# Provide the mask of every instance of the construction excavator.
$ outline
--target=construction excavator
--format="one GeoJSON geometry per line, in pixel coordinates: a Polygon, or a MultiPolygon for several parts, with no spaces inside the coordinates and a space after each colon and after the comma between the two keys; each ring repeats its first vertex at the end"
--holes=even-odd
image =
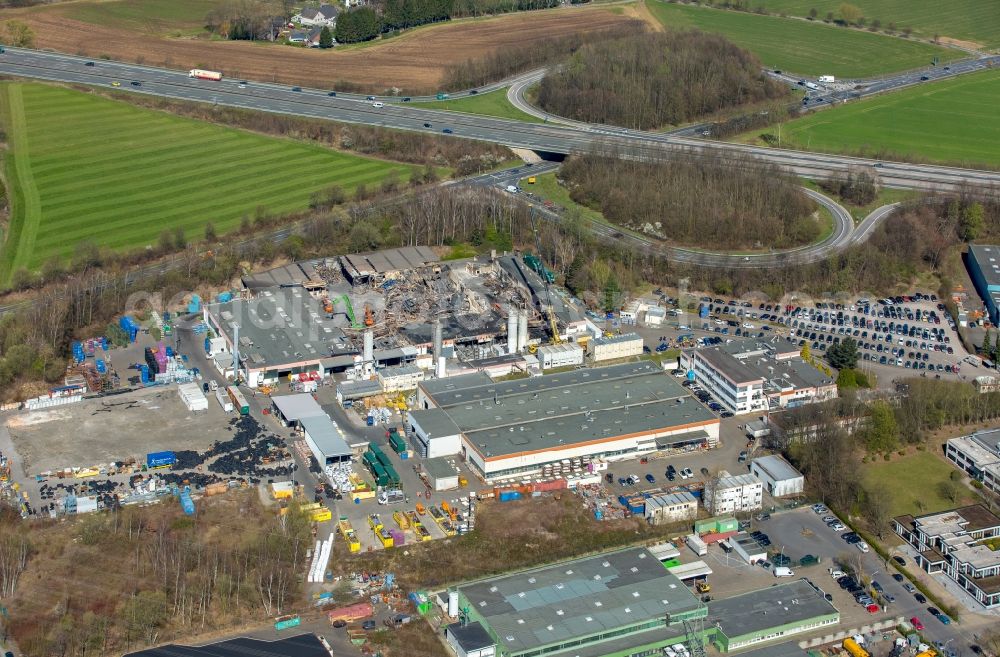
{"type": "Polygon", "coordinates": [[[371,308],[367,303],[365,306],[365,318],[364,323],[366,327],[371,327],[375,324],[375,320],[374,313],[371,308]]]}

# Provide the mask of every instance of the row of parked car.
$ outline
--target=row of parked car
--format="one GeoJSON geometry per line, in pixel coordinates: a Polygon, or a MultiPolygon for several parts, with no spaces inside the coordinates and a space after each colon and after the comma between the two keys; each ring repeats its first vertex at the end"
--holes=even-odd
{"type": "Polygon", "coordinates": [[[695,382],[690,380],[684,380],[682,385],[688,388],[696,398],[712,410],[717,413],[723,418],[733,417],[734,414],[723,407],[721,403],[714,399],[711,394],[695,382]]]}

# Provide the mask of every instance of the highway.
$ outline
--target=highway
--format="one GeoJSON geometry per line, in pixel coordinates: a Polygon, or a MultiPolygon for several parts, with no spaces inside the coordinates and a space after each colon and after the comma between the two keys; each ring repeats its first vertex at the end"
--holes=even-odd
{"type": "Polygon", "coordinates": [[[255,82],[242,85],[236,80],[211,81],[192,79],[184,72],[9,47],[0,57],[0,73],[12,76],[107,87],[119,81],[121,93],[139,93],[226,106],[475,139],[555,154],[579,153],[602,149],[639,158],[662,157],[664,153],[682,151],[695,156],[713,157],[747,154],[780,166],[796,176],[822,178],[857,167],[875,167],[883,185],[901,188],[951,188],[962,183],[984,185],[1000,184],[1000,173],[938,166],[876,161],[868,159],[714,142],[676,134],[656,133],[592,125],[571,126],[531,123],[431,109],[400,102],[378,107],[359,97],[332,96],[326,91],[255,82]]]}

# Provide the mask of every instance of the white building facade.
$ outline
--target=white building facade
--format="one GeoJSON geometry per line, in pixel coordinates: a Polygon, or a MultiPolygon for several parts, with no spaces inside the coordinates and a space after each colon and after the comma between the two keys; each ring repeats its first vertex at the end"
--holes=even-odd
{"type": "Polygon", "coordinates": [[[706,483],[703,498],[705,506],[712,515],[731,514],[740,511],[747,511],[758,510],[762,508],[763,494],[763,484],[758,478],[750,474],[732,475],[727,471],[721,471],[716,480],[706,483]]]}
{"type": "Polygon", "coordinates": [[[562,344],[546,345],[538,348],[537,353],[538,362],[542,370],[569,366],[582,365],[584,358],[584,353],[583,349],[579,344],[573,343],[564,343],[562,344]]]}
{"type": "Polygon", "coordinates": [[[771,455],[752,460],[750,467],[750,474],[758,478],[771,496],[776,497],[782,497],[800,495],[804,492],[804,476],[779,455],[771,455]]]}
{"type": "Polygon", "coordinates": [[[642,337],[636,333],[628,333],[616,336],[596,338],[588,342],[588,353],[595,362],[619,359],[642,355],[644,343],[642,337]]]}

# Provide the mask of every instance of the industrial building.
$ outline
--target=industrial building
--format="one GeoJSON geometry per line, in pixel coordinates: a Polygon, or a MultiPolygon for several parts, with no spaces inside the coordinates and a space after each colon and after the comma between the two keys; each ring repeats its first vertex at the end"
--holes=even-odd
{"type": "Polygon", "coordinates": [[[767,552],[765,547],[753,537],[744,532],[739,532],[724,540],[742,560],[748,564],[753,565],[763,562],[767,560],[767,552]]]}
{"type": "Polygon", "coordinates": [[[479,622],[467,623],[460,622],[447,625],[444,636],[448,645],[452,647],[457,657],[493,657],[496,653],[496,643],[479,622]]]}
{"type": "Polygon", "coordinates": [[[719,418],[692,399],[684,388],[651,362],[644,361],[601,368],[585,369],[496,383],[481,373],[422,382],[417,391],[418,408],[408,414],[408,431],[429,455],[460,454],[480,476],[490,480],[541,471],[544,466],[568,459],[590,459],[620,460],[654,452],[708,448],[718,445],[719,418]],[[440,439],[442,446],[433,445],[440,439]]]}
{"type": "Polygon", "coordinates": [[[801,495],[804,491],[804,476],[780,455],[770,455],[751,460],[750,466],[750,474],[758,478],[771,497],[783,497],[795,495],[801,495]]]}
{"type": "Polygon", "coordinates": [[[659,654],[663,647],[685,641],[685,622],[705,617],[707,610],[681,581],[666,570],[661,562],[645,549],[632,548],[461,585],[450,591],[455,597],[455,613],[463,616],[471,624],[478,624],[495,642],[498,654],[508,657],[600,657],[615,655],[659,654]]]}
{"type": "Polygon", "coordinates": [[[945,448],[946,457],[953,462],[975,480],[980,482],[987,489],[995,493],[1000,493],[1000,428],[977,431],[969,435],[948,439],[945,448]]]}
{"type": "Polygon", "coordinates": [[[807,403],[829,400],[837,396],[836,381],[800,358],[797,345],[783,338],[761,339],[750,338],[707,348],[683,350],[681,357],[681,368],[694,372],[695,380],[716,398],[726,408],[735,414],[754,413],[795,407],[807,403]]]}
{"type": "Polygon", "coordinates": [[[918,553],[915,560],[918,567],[928,573],[941,573],[953,580],[969,595],[987,609],[1000,608],[1000,552],[995,551],[985,542],[1000,539],[1000,519],[983,505],[977,504],[952,510],[920,516],[903,515],[893,519],[893,529],[918,553]]]}
{"type": "Polygon", "coordinates": [[[762,508],[763,492],[763,483],[752,474],[731,475],[728,471],[722,470],[714,480],[707,483],[703,494],[703,499],[705,506],[712,515],[731,514],[740,511],[750,511],[762,508]]]}
{"type": "Polygon", "coordinates": [[[353,453],[338,425],[326,416],[311,416],[303,418],[300,421],[306,443],[321,467],[329,466],[350,465],[353,453]]]}
{"type": "Polygon", "coordinates": [[[644,343],[642,337],[636,333],[626,333],[610,337],[599,337],[588,341],[588,355],[595,362],[599,362],[627,358],[642,355],[644,343]]]}
{"type": "Polygon", "coordinates": [[[709,614],[706,625],[714,625],[713,642],[720,652],[727,652],[755,645],[779,641],[791,636],[838,624],[840,620],[840,613],[820,592],[805,580],[800,579],[725,599],[713,600],[709,606],[709,614]]]}
{"type": "Polygon", "coordinates": [[[382,392],[387,393],[414,390],[417,386],[424,378],[424,371],[418,367],[411,365],[400,366],[381,369],[376,372],[377,378],[380,384],[382,392]]]}
{"type": "Polygon", "coordinates": [[[263,290],[257,298],[250,300],[236,299],[226,303],[208,304],[203,307],[203,316],[206,323],[225,342],[223,352],[237,359],[234,368],[249,387],[255,388],[265,384],[274,384],[293,375],[313,373],[323,377],[336,368],[353,365],[357,350],[334,320],[327,317],[320,302],[302,288],[277,288],[263,290]]]}
{"type": "Polygon", "coordinates": [[[970,245],[966,259],[968,272],[973,283],[984,303],[991,323],[995,326],[1000,325],[1000,245],[970,245]]]}
{"type": "Polygon", "coordinates": [[[654,495],[646,499],[644,515],[646,521],[653,525],[668,524],[694,520],[697,516],[698,504],[696,499],[690,492],[682,491],[682,492],[659,495],[654,495]]]}
{"type": "Polygon", "coordinates": [[[541,370],[571,366],[582,365],[584,358],[584,350],[578,343],[563,343],[561,344],[546,345],[538,348],[536,353],[541,370]]]}

